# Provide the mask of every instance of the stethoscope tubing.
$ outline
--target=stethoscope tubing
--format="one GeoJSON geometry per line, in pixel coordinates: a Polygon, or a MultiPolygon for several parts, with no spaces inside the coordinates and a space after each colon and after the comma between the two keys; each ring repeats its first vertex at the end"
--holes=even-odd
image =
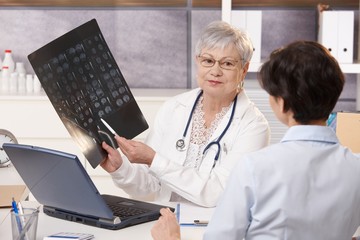
{"type": "MultiPolygon", "coordinates": [[[[233,102],[233,104],[232,111],[228,122],[225,128],[216,141],[211,142],[205,147],[203,151],[203,156],[207,150],[213,145],[217,145],[217,152],[214,159],[214,163],[212,168],[214,168],[219,158],[221,150],[221,147],[220,142],[223,137],[226,133],[230,127],[231,124],[234,116],[237,102],[237,94],[233,102]]],[[[185,151],[185,138],[187,134],[193,114],[195,110],[195,108],[199,100],[203,93],[203,91],[201,91],[196,98],[193,106],[188,119],[183,135],[181,139],[177,140],[176,145],[177,150],[180,151],[185,151]]]]}
{"type": "Polygon", "coordinates": [[[221,134],[217,139],[216,141],[211,142],[207,145],[203,151],[203,154],[205,154],[205,153],[212,145],[216,144],[218,148],[218,150],[215,156],[215,159],[213,160],[217,161],[219,157],[221,148],[220,143],[221,140],[225,134],[228,130],[230,126],[233,119],[237,102],[237,94],[234,100],[231,114],[228,122],[225,128],[221,134]]]}
{"type": "Polygon", "coordinates": [[[176,149],[179,151],[184,151],[186,150],[185,145],[185,140],[188,129],[189,128],[192,117],[195,110],[195,108],[199,100],[203,93],[203,91],[201,90],[194,102],[192,109],[188,118],[188,120],[185,129],[183,133],[183,135],[181,139],[177,140],[176,145],[176,149]]]}

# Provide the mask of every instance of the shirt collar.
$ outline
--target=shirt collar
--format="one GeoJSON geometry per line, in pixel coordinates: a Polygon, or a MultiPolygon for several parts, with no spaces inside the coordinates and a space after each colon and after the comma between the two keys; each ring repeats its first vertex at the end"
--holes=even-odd
{"type": "Polygon", "coordinates": [[[284,136],[281,141],[282,142],[293,141],[310,141],[325,142],[330,144],[334,144],[339,143],[339,141],[333,129],[329,127],[325,126],[305,125],[298,125],[289,128],[284,136]]]}

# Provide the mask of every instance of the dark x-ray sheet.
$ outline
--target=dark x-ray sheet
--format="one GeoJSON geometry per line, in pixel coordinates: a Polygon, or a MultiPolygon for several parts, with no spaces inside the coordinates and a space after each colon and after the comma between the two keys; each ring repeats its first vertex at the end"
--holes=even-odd
{"type": "Polygon", "coordinates": [[[103,140],[115,148],[118,147],[112,133],[101,120],[105,120],[117,134],[129,139],[133,138],[148,128],[148,125],[130,90],[103,36],[96,20],[93,19],[56,39],[30,54],[28,58],[46,93],[57,113],[67,129],[93,168],[96,168],[105,157],[106,152],[100,147],[103,140]]]}

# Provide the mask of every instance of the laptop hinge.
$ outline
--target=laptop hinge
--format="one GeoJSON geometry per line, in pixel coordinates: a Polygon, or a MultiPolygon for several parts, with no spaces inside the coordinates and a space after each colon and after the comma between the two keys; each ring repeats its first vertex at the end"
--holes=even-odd
{"type": "Polygon", "coordinates": [[[43,206],[43,209],[46,209],[50,211],[54,212],[57,210],[55,208],[47,206],[43,206]]]}
{"type": "Polygon", "coordinates": [[[114,216],[112,220],[108,219],[106,219],[100,218],[99,221],[102,222],[109,224],[117,224],[121,223],[121,221],[119,217],[115,216],[114,216]]]}

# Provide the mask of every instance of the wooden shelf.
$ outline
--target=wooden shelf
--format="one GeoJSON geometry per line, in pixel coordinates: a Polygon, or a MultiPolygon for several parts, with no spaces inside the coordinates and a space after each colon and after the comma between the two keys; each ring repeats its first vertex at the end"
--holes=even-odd
{"type": "MultiPolygon", "coordinates": [[[[232,0],[232,8],[241,7],[312,7],[316,8],[319,1],[315,0],[275,0],[277,1],[271,0],[260,0],[256,1],[252,0],[232,0]]],[[[320,3],[328,4],[332,7],[344,7],[359,8],[359,0],[325,0],[320,3]]],[[[192,7],[206,7],[221,8],[221,0],[192,0],[192,7]]]]}
{"type": "MultiPolygon", "coordinates": [[[[117,6],[122,7],[186,7],[188,4],[188,0],[115,0],[100,0],[102,1],[94,0],[35,0],[31,1],[27,0],[0,0],[0,6],[5,6],[12,7],[16,6],[41,7],[109,7],[117,6]]],[[[241,7],[314,7],[314,9],[319,2],[315,0],[260,0],[256,1],[252,0],[232,0],[232,8],[241,7]]],[[[359,8],[359,0],[325,0],[321,3],[328,4],[333,7],[359,8]]],[[[192,0],[192,7],[221,8],[221,0],[192,0]]]]}
{"type": "Polygon", "coordinates": [[[187,0],[150,0],[152,1],[144,0],[100,0],[102,1],[94,0],[31,0],[33,1],[25,0],[0,0],[0,6],[7,6],[11,7],[18,6],[29,6],[34,7],[32,6],[45,7],[109,7],[113,6],[130,7],[187,7],[187,0]]]}

